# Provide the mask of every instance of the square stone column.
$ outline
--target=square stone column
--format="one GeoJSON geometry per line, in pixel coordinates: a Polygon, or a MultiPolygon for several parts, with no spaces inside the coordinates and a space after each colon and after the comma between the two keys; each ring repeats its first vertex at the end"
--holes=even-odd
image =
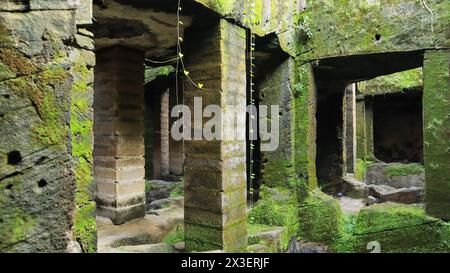
{"type": "Polygon", "coordinates": [[[343,110],[344,115],[343,137],[343,141],[345,169],[344,173],[354,173],[356,168],[356,111],[356,84],[349,84],[345,89],[344,93],[343,110]]]}
{"type": "Polygon", "coordinates": [[[365,100],[365,124],[366,146],[366,155],[367,159],[371,159],[375,158],[374,151],[374,139],[373,118],[373,98],[371,97],[366,97],[365,100]]]}
{"type": "Polygon", "coordinates": [[[365,160],[366,158],[367,153],[366,134],[366,124],[365,103],[364,96],[358,96],[356,103],[356,142],[357,140],[356,146],[356,150],[357,158],[365,160]]]}
{"type": "MultiPolygon", "coordinates": [[[[202,99],[203,107],[214,104],[220,106],[222,113],[226,110],[228,106],[243,107],[243,111],[238,111],[236,121],[222,115],[221,130],[222,139],[208,140],[195,138],[193,133],[192,140],[185,140],[185,217],[186,251],[205,251],[222,249],[227,252],[241,252],[246,250],[247,240],[246,167],[246,143],[245,139],[246,119],[246,34],[245,30],[221,18],[219,25],[205,27],[186,34],[186,62],[190,77],[194,82],[203,84],[205,88],[201,89],[194,86],[186,79],[185,102],[194,115],[194,99],[202,99]],[[233,140],[226,137],[236,132],[245,138],[233,140]]],[[[195,127],[193,122],[194,133],[201,133],[201,128],[195,127]]],[[[203,125],[211,119],[203,118],[203,125]]]]}
{"type": "Polygon", "coordinates": [[[426,209],[428,214],[450,221],[450,75],[450,50],[430,50],[425,53],[425,57],[423,70],[424,76],[423,106],[424,126],[424,153],[426,186],[426,209]]]}
{"type": "Polygon", "coordinates": [[[94,174],[97,190],[97,214],[109,218],[116,224],[121,224],[125,222],[145,215],[145,189],[144,132],[144,52],[117,46],[106,49],[97,52],[97,65],[95,69],[94,98],[94,131],[95,135],[94,148],[94,174]]]}

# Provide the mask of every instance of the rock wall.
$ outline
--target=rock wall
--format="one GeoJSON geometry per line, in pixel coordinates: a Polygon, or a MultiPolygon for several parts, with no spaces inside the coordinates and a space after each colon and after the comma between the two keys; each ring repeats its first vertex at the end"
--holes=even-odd
{"type": "Polygon", "coordinates": [[[262,151],[262,174],[263,184],[270,186],[287,186],[292,178],[294,178],[293,150],[292,143],[292,100],[293,96],[291,82],[294,78],[292,74],[293,70],[293,59],[288,59],[272,70],[265,73],[262,81],[258,87],[260,90],[260,104],[268,106],[268,115],[271,117],[267,119],[268,124],[267,127],[270,131],[272,120],[278,119],[280,132],[279,141],[279,146],[275,151],[267,152],[262,151]],[[280,106],[278,116],[272,117],[270,106],[274,105],[280,106]]]}
{"type": "Polygon", "coordinates": [[[317,1],[308,1],[307,9],[298,16],[298,23],[306,34],[306,38],[298,47],[302,60],[309,60],[339,56],[371,53],[386,52],[411,51],[412,50],[450,46],[448,11],[450,7],[450,2],[437,0],[427,1],[429,8],[433,14],[424,6],[422,0],[392,0],[388,1],[380,0],[331,0],[319,0],[317,1]]]}
{"type": "Polygon", "coordinates": [[[46,1],[42,0],[30,1],[8,1],[0,7],[0,208],[0,252],[36,252],[95,251],[94,205],[91,192],[92,177],[91,173],[92,165],[91,155],[92,93],[90,86],[93,79],[92,69],[94,62],[92,35],[83,29],[84,25],[91,23],[90,1],[46,1]]]}

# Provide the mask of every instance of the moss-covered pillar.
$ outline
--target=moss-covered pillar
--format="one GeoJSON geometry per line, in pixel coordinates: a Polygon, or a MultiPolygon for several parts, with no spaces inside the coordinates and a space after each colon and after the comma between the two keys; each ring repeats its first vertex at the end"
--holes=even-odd
{"type": "Polygon", "coordinates": [[[293,74],[294,70],[294,63],[293,59],[289,58],[273,69],[269,71],[264,71],[264,75],[261,75],[263,79],[258,86],[260,93],[260,105],[268,106],[267,115],[269,116],[264,121],[269,129],[272,128],[271,124],[272,120],[278,119],[279,125],[279,129],[278,148],[272,151],[261,151],[262,171],[262,183],[270,187],[277,186],[288,186],[295,173],[293,161],[292,132],[293,113],[292,108],[293,93],[291,87],[291,82],[294,78],[293,74]],[[280,110],[275,112],[276,116],[272,116],[271,106],[278,106],[280,110]]]}
{"type": "Polygon", "coordinates": [[[344,132],[343,135],[344,161],[346,170],[344,173],[354,173],[356,168],[356,129],[355,125],[356,115],[356,84],[351,84],[346,87],[344,92],[343,107],[344,124],[343,129],[344,132]]]}
{"type": "Polygon", "coordinates": [[[366,128],[365,121],[366,123],[365,110],[365,103],[364,96],[359,95],[358,97],[357,95],[356,106],[356,150],[357,158],[359,159],[363,159],[363,161],[366,157],[367,150],[366,137],[366,128]]]}
{"type": "MultiPolygon", "coordinates": [[[[230,118],[222,117],[220,139],[207,140],[199,134],[203,128],[193,123],[194,133],[191,140],[185,140],[185,217],[186,251],[204,251],[222,249],[227,252],[238,252],[246,250],[247,238],[246,171],[245,113],[246,99],[246,34],[245,30],[221,18],[219,24],[209,27],[202,28],[186,34],[186,62],[190,78],[194,81],[205,85],[202,90],[192,85],[190,81],[186,81],[185,104],[194,112],[194,100],[202,100],[203,107],[211,105],[218,105],[223,111],[230,107],[244,107],[237,114],[235,122],[230,118]],[[237,139],[228,137],[235,132],[242,136],[237,139]]],[[[203,120],[209,121],[210,117],[203,120]]]]}
{"type": "Polygon", "coordinates": [[[365,97],[365,124],[366,146],[366,155],[367,159],[375,158],[374,153],[374,141],[373,120],[373,99],[370,97],[365,97]]]}
{"type": "Polygon", "coordinates": [[[120,224],[135,218],[143,217],[145,213],[145,194],[144,177],[145,173],[144,152],[144,109],[145,105],[143,85],[144,81],[144,52],[118,46],[106,49],[97,52],[97,65],[95,71],[95,82],[94,103],[95,117],[94,130],[95,134],[94,153],[94,176],[97,187],[97,215],[108,217],[116,224],[120,224]]]}
{"type": "Polygon", "coordinates": [[[293,108],[293,125],[292,134],[294,149],[294,159],[295,171],[299,178],[305,182],[310,189],[315,189],[318,185],[316,173],[316,142],[317,122],[316,118],[317,104],[317,90],[313,70],[310,63],[302,64],[296,62],[295,75],[293,108]]]}
{"type": "Polygon", "coordinates": [[[426,209],[428,214],[448,220],[450,220],[450,50],[430,50],[425,53],[424,68],[423,67],[424,79],[423,106],[424,124],[424,152],[426,185],[426,209]]]}

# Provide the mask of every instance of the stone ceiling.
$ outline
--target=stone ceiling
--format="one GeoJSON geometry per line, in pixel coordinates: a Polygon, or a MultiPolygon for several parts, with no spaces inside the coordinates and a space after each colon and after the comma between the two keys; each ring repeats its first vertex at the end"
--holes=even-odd
{"type": "MultiPolygon", "coordinates": [[[[159,1],[140,1],[104,0],[94,2],[93,17],[94,15],[94,24],[90,29],[95,35],[96,50],[116,45],[120,45],[141,50],[146,52],[146,58],[152,58],[163,59],[169,57],[175,57],[176,53],[177,38],[177,2],[172,0],[166,0],[164,4],[160,4],[159,1]]],[[[180,34],[183,37],[184,29],[190,26],[192,22],[192,16],[187,16],[184,15],[180,18],[183,23],[180,34]]]]}

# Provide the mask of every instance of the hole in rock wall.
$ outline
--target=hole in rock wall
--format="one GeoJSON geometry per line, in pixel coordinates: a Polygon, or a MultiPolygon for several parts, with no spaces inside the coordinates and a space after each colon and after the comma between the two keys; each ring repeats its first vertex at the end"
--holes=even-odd
{"type": "Polygon", "coordinates": [[[22,161],[22,157],[20,152],[18,151],[12,151],[8,153],[7,157],[7,161],[9,165],[17,165],[22,161]]]}
{"type": "Polygon", "coordinates": [[[382,40],[381,39],[381,35],[380,34],[376,34],[375,36],[375,40],[378,41],[382,40]]]}
{"type": "Polygon", "coordinates": [[[37,182],[39,188],[43,188],[44,187],[48,185],[46,184],[48,184],[46,180],[42,179],[37,182]]]}

